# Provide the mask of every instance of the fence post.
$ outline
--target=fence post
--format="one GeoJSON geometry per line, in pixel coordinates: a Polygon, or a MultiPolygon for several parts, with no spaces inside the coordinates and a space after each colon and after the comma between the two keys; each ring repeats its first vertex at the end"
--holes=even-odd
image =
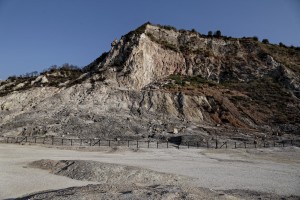
{"type": "Polygon", "coordinates": [[[227,142],[225,144],[226,146],[226,150],[227,148],[227,142]]]}
{"type": "Polygon", "coordinates": [[[150,142],[149,140],[148,143],[148,147],[149,149],[150,142]]]}
{"type": "Polygon", "coordinates": [[[199,142],[197,142],[197,148],[199,148],[199,142]]]}
{"type": "Polygon", "coordinates": [[[189,140],[188,142],[188,149],[189,147],[189,140]]]}
{"type": "Polygon", "coordinates": [[[71,144],[72,147],[73,145],[72,138],[71,140],[70,138],[71,144]]]}
{"type": "Polygon", "coordinates": [[[168,147],[168,140],[167,142],[167,149],[168,147]]]}
{"type": "Polygon", "coordinates": [[[35,138],[35,144],[36,142],[36,136],[35,138]]]}
{"type": "Polygon", "coordinates": [[[158,148],[158,140],[157,142],[157,150],[158,148]]]}
{"type": "Polygon", "coordinates": [[[291,141],[291,146],[293,146],[293,138],[291,141]]]}
{"type": "Polygon", "coordinates": [[[128,147],[130,146],[130,141],[128,140],[127,139],[128,147]]]}
{"type": "Polygon", "coordinates": [[[236,145],[236,141],[235,144],[235,150],[237,148],[236,145]]]}
{"type": "Polygon", "coordinates": [[[7,144],[9,141],[9,137],[7,137],[7,144]]]}
{"type": "Polygon", "coordinates": [[[244,145],[246,149],[246,142],[244,142],[244,145]]]}
{"type": "Polygon", "coordinates": [[[274,148],[276,146],[275,142],[274,140],[273,144],[274,148]]]}
{"type": "Polygon", "coordinates": [[[138,143],[139,144],[137,139],[137,150],[139,147],[138,143]]]}
{"type": "Polygon", "coordinates": [[[27,144],[27,136],[24,138],[26,138],[25,141],[27,144]]]}
{"type": "Polygon", "coordinates": [[[62,145],[63,147],[63,143],[64,139],[62,139],[62,145]]]}
{"type": "Polygon", "coordinates": [[[218,149],[218,142],[216,138],[216,147],[214,148],[218,149]]]}
{"type": "Polygon", "coordinates": [[[80,139],[80,146],[82,146],[82,139],[80,139]]]}
{"type": "Polygon", "coordinates": [[[101,141],[100,139],[99,142],[99,148],[101,145],[101,143],[100,145],[101,141]]]}
{"type": "Polygon", "coordinates": [[[109,141],[109,148],[110,146],[110,139],[109,141]]]}
{"type": "Polygon", "coordinates": [[[284,148],[284,141],[282,141],[282,144],[284,148]]]}
{"type": "Polygon", "coordinates": [[[264,149],[266,146],[264,141],[264,143],[264,149]]]}

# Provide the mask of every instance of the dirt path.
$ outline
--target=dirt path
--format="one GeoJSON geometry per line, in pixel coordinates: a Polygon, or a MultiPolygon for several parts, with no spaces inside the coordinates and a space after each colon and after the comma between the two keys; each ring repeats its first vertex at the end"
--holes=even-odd
{"type": "Polygon", "coordinates": [[[107,149],[103,149],[100,151],[86,151],[64,150],[53,148],[48,148],[37,146],[28,146],[0,144],[0,199],[19,197],[29,193],[45,190],[55,189],[86,185],[91,182],[76,181],[65,177],[51,174],[44,170],[35,169],[26,167],[28,163],[33,161],[42,159],[61,160],[90,160],[103,162],[120,164],[145,168],[160,172],[171,173],[188,177],[190,179],[190,183],[196,186],[208,188],[215,190],[245,189],[255,191],[273,193],[281,195],[295,195],[300,196],[300,149],[297,148],[252,150],[248,151],[242,149],[238,150],[229,150],[215,151],[183,149],[184,150],[170,149],[143,149],[136,152],[126,149],[115,150],[107,149]]]}

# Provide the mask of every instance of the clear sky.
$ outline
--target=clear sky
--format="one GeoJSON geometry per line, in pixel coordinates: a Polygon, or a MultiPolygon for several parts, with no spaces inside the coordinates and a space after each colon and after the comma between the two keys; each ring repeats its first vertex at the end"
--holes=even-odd
{"type": "Polygon", "coordinates": [[[4,79],[11,75],[18,75],[34,71],[41,71],[54,64],[60,65],[68,63],[80,66],[87,65],[105,51],[109,51],[111,42],[148,21],[156,24],[171,25],[179,29],[190,29],[194,28],[201,33],[207,34],[209,30],[221,30],[222,34],[235,37],[252,36],[258,36],[260,40],[267,38],[272,43],[282,42],[287,45],[300,46],[300,0],[205,0],[96,0],[0,0],[0,79],[4,79]]]}

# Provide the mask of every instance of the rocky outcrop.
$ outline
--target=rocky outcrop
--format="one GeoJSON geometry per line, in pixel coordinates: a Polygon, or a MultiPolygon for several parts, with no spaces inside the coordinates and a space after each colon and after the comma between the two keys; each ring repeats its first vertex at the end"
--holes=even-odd
{"type": "Polygon", "coordinates": [[[0,135],[58,135],[71,137],[100,137],[113,138],[122,136],[127,137],[162,138],[172,134],[194,134],[204,137],[214,134],[232,135],[237,133],[268,132],[286,130],[296,132],[299,127],[299,82],[299,73],[274,59],[262,44],[249,38],[208,37],[193,31],[178,31],[173,28],[146,24],[113,42],[111,50],[100,57],[83,70],[54,70],[44,73],[37,77],[9,79],[0,83],[0,135]]]}
{"type": "Polygon", "coordinates": [[[149,25],[145,25],[143,34],[133,34],[129,40],[127,36],[122,37],[121,40],[114,44],[105,61],[99,64],[100,71],[111,81],[116,81],[116,85],[139,90],[149,84],[167,77],[172,74],[178,74],[192,76],[200,76],[206,79],[214,81],[218,83],[228,81],[248,81],[270,75],[273,71],[278,71],[281,64],[277,63],[274,59],[260,48],[259,44],[250,39],[221,38],[205,37],[196,32],[168,30],[157,26],[149,25]]]}

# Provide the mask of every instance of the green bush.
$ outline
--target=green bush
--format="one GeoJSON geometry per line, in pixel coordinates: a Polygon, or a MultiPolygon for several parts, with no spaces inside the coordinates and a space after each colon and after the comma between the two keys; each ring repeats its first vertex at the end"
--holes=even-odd
{"type": "Polygon", "coordinates": [[[214,86],[218,84],[210,80],[203,78],[199,76],[183,76],[178,74],[174,74],[169,76],[169,79],[174,80],[176,85],[179,85],[184,86],[187,82],[191,83],[189,84],[195,86],[206,84],[207,84],[211,86],[214,86]]]}
{"type": "Polygon", "coordinates": [[[169,25],[157,25],[158,27],[168,30],[172,30],[176,31],[178,30],[174,27],[169,25]]]}
{"type": "Polygon", "coordinates": [[[108,54],[108,52],[105,52],[100,55],[102,56],[100,56],[91,63],[88,65],[84,67],[83,66],[83,71],[85,72],[89,72],[95,70],[95,67],[100,63],[103,61],[104,61],[108,54]]]}
{"type": "Polygon", "coordinates": [[[163,40],[159,43],[162,45],[164,45],[162,46],[168,49],[172,50],[176,52],[178,52],[178,47],[177,49],[176,45],[170,43],[167,41],[163,40]]]}
{"type": "Polygon", "coordinates": [[[182,85],[183,84],[182,79],[182,77],[178,74],[173,74],[168,77],[176,82],[175,83],[175,84],[180,85],[182,85]]]}
{"type": "Polygon", "coordinates": [[[15,75],[8,77],[8,80],[13,81],[17,79],[17,76],[15,75]]]}
{"type": "Polygon", "coordinates": [[[131,31],[122,37],[126,40],[124,41],[128,41],[133,35],[138,35],[136,36],[140,35],[145,32],[146,28],[147,25],[152,23],[149,22],[146,22],[146,23],[142,25],[136,29],[132,31],[131,31]]]}
{"type": "Polygon", "coordinates": [[[221,37],[222,35],[220,30],[216,30],[218,31],[214,32],[214,36],[217,37],[221,37]]]}
{"type": "Polygon", "coordinates": [[[176,52],[178,52],[179,51],[176,45],[172,44],[165,40],[160,40],[156,38],[150,33],[146,33],[146,34],[151,40],[152,41],[157,43],[161,45],[163,48],[172,50],[176,52]]]}
{"type": "Polygon", "coordinates": [[[269,40],[268,39],[264,39],[263,38],[262,43],[267,44],[269,44],[269,40]]]}
{"type": "Polygon", "coordinates": [[[286,45],[281,42],[279,44],[280,47],[288,47],[286,45]]]}
{"type": "Polygon", "coordinates": [[[146,34],[150,39],[152,41],[156,42],[158,40],[150,33],[146,33],[146,34]]]}
{"type": "Polygon", "coordinates": [[[212,37],[213,34],[212,31],[208,31],[208,36],[211,37],[212,37]]]}

